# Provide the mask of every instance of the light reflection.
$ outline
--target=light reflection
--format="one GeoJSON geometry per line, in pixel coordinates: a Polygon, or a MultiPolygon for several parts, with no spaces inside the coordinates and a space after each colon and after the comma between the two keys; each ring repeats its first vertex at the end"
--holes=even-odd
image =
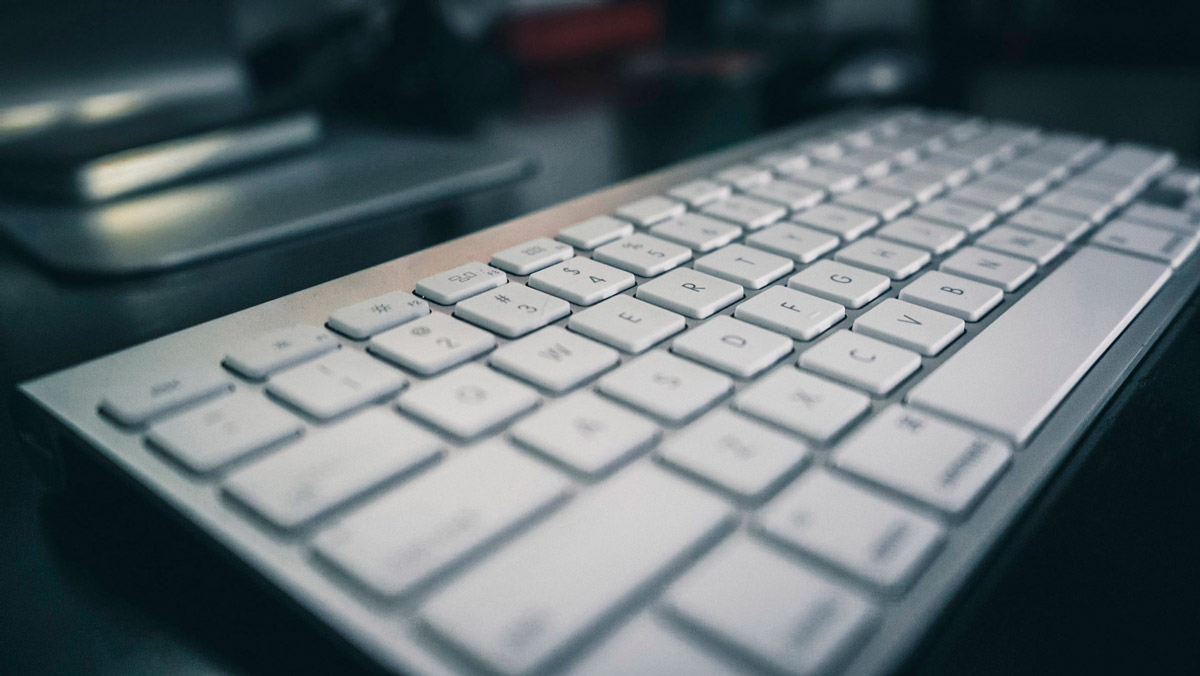
{"type": "Polygon", "coordinates": [[[215,133],[198,138],[156,145],[151,149],[133,151],[120,154],[88,167],[81,175],[82,186],[87,195],[96,199],[103,199],[126,193],[151,184],[166,182],[187,174],[230,149],[236,143],[230,134],[215,133]]]}

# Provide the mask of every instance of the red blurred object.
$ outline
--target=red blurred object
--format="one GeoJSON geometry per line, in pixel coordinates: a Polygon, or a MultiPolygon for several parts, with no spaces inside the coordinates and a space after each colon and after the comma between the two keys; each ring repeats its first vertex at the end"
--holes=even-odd
{"type": "Polygon", "coordinates": [[[630,1],[601,6],[514,15],[505,20],[500,30],[500,39],[508,55],[517,63],[542,65],[580,59],[625,49],[650,46],[660,43],[662,32],[661,10],[659,3],[647,1],[630,1]]]}

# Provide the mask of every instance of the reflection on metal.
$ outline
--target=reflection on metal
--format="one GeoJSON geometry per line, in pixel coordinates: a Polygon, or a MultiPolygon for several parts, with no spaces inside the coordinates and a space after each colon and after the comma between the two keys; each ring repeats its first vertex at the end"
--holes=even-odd
{"type": "Polygon", "coordinates": [[[41,102],[0,108],[0,143],[7,134],[31,133],[56,123],[64,116],[64,109],[62,105],[54,102],[41,102]]]}

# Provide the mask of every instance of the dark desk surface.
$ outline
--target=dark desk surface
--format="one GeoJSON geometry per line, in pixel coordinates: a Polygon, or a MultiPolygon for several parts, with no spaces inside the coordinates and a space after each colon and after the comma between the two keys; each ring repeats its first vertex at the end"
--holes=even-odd
{"type": "MultiPolygon", "coordinates": [[[[953,620],[917,669],[927,673],[1035,673],[1138,671],[1200,673],[1194,634],[1200,627],[1200,557],[1196,550],[1200,434],[1200,319],[1181,319],[1176,337],[1123,393],[1124,403],[1105,418],[1110,427],[1049,507],[1038,513],[971,601],[971,612],[953,620]]],[[[357,667],[339,649],[170,522],[103,476],[65,495],[46,495],[15,447],[6,405],[0,412],[0,674],[246,674],[346,673],[357,667]]],[[[705,150],[751,136],[764,127],[755,98],[724,90],[705,93],[703,106],[662,99],[652,105],[585,104],[557,110],[500,114],[480,124],[480,137],[528,149],[542,157],[543,173],[524,185],[466,199],[459,204],[343,230],[152,278],[107,282],[54,280],[0,244],[0,386],[6,394],[16,382],[256,304],[600,187],[705,150]]]]}

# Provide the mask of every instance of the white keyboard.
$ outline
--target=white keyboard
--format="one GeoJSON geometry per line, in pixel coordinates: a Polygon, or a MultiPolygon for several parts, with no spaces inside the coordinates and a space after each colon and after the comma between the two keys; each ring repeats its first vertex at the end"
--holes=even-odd
{"type": "Polygon", "coordinates": [[[749,143],[22,385],[41,443],[97,452],[371,659],[400,675],[880,674],[901,665],[940,617],[1199,280],[1191,253],[1200,238],[1200,214],[1139,199],[1147,186],[1193,185],[1170,152],[950,114],[907,110],[843,114],[749,143]]]}

